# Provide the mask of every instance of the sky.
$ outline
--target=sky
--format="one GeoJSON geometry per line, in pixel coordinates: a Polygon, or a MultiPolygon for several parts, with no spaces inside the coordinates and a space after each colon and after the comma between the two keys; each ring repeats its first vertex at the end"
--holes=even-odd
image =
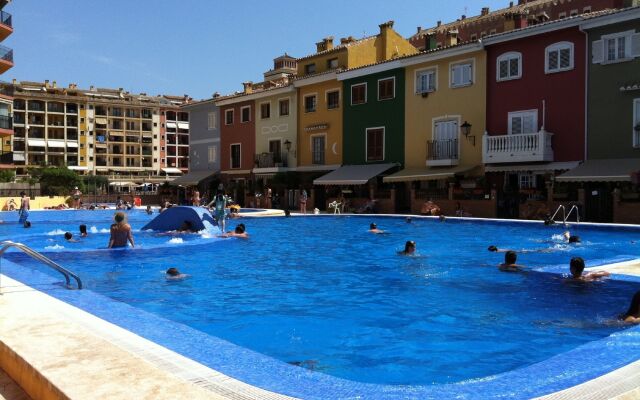
{"type": "Polygon", "coordinates": [[[492,10],[508,7],[509,0],[349,0],[333,2],[242,0],[15,0],[3,10],[12,14],[14,31],[2,44],[13,49],[15,66],[0,77],[1,80],[56,81],[59,86],[75,83],[82,87],[122,88],[133,93],[188,95],[196,99],[210,98],[215,91],[226,94],[241,90],[243,81],[263,81],[262,73],[272,68],[273,58],[286,53],[298,58],[315,52],[315,43],[331,34],[339,44],[339,38],[348,36],[361,37],[378,33],[378,24],[390,20],[395,20],[394,29],[405,37],[415,34],[418,26],[427,27],[434,26],[438,20],[449,23],[463,15],[477,15],[485,5],[492,10]]]}

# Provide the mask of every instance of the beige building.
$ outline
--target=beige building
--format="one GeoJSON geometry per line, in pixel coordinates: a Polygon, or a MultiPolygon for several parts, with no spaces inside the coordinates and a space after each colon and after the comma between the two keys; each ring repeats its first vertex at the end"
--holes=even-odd
{"type": "MultiPolygon", "coordinates": [[[[182,169],[168,167],[165,145],[167,139],[164,132],[165,112],[187,120],[180,125],[181,140],[185,141],[188,150],[188,120],[179,109],[179,105],[162,96],[154,97],[143,94],[135,95],[120,89],[103,89],[91,87],[87,90],[78,88],[74,83],[66,87],[58,87],[56,82],[15,82],[4,85],[4,89],[10,91],[14,99],[14,133],[10,143],[17,175],[24,175],[30,167],[49,165],[64,165],[83,174],[108,176],[110,180],[137,183],[167,180],[182,173],[182,169]]],[[[179,163],[176,155],[174,162],[179,163]]]]}

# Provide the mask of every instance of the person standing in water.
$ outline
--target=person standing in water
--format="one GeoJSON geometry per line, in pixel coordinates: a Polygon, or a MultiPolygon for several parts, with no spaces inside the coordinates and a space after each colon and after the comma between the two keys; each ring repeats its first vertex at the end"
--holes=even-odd
{"type": "Polygon", "coordinates": [[[300,196],[299,202],[300,204],[300,212],[304,214],[306,214],[306,205],[308,198],[308,197],[307,193],[305,189],[302,189],[300,196]]]}
{"type": "Polygon", "coordinates": [[[82,193],[77,186],[73,189],[72,193],[73,203],[73,207],[76,209],[80,209],[80,205],[81,201],[82,193]]]}
{"type": "Polygon", "coordinates": [[[225,232],[226,218],[226,213],[227,199],[223,192],[220,188],[217,194],[214,199],[213,204],[214,202],[214,216],[221,231],[223,233],[225,232]]]}
{"type": "Polygon", "coordinates": [[[108,248],[121,247],[127,247],[127,242],[131,242],[131,247],[135,247],[130,225],[127,222],[125,213],[121,212],[117,212],[114,217],[115,223],[111,225],[110,234],[111,232],[108,248]]]}
{"type": "Polygon", "coordinates": [[[29,216],[30,204],[30,200],[28,196],[27,196],[25,192],[20,192],[21,198],[21,203],[19,211],[19,223],[23,225],[24,226],[29,216]]]}

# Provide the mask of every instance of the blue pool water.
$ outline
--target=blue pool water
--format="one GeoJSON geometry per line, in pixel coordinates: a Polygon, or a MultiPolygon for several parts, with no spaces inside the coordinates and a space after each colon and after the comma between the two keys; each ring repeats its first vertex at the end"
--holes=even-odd
{"type": "MultiPolygon", "coordinates": [[[[589,284],[569,283],[556,273],[559,266],[567,270],[570,257],[581,256],[591,265],[640,256],[640,231],[632,229],[604,229],[582,226],[572,228],[572,234],[580,234],[584,243],[571,247],[560,242],[561,228],[530,224],[414,219],[410,225],[400,218],[366,217],[244,218],[251,239],[220,239],[211,234],[172,236],[161,236],[148,232],[135,232],[137,248],[126,250],[105,250],[112,211],[33,213],[33,228],[27,231],[14,224],[0,225],[0,238],[24,242],[78,273],[88,289],[279,360],[352,381],[386,384],[421,385],[458,382],[497,374],[530,365],[626,328],[613,322],[617,314],[625,310],[638,283],[610,280],[589,284]],[[518,262],[533,268],[529,273],[502,273],[495,268],[504,255],[486,251],[490,243],[502,248],[541,251],[520,254],[518,262]],[[79,243],[66,243],[62,237],[65,230],[76,232],[79,223],[86,223],[93,233],[79,243]],[[166,281],[162,271],[175,266],[192,277],[183,281],[166,281]],[[415,258],[397,255],[406,240],[416,240],[419,254],[415,258]],[[371,221],[390,234],[377,236],[366,232],[371,221]]],[[[152,218],[138,211],[129,214],[133,228],[137,230],[152,218]]],[[[10,253],[10,259],[40,269],[20,254],[10,253]]],[[[1,218],[9,220],[7,212],[1,218]]]]}

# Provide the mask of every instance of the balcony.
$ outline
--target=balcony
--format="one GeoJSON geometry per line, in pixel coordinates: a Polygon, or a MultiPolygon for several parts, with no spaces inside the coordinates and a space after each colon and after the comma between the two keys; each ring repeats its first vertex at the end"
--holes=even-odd
{"type": "Polygon", "coordinates": [[[451,166],[458,165],[459,159],[459,150],[458,139],[450,139],[448,140],[435,140],[427,141],[427,155],[426,166],[451,166]]]}
{"type": "MultiPolygon", "coordinates": [[[[287,167],[286,158],[281,154],[270,152],[265,152],[256,155],[255,160],[255,164],[256,168],[266,168],[283,167],[287,167]]],[[[179,154],[182,156],[188,156],[188,151],[183,154],[179,154]]]]}
{"type": "Polygon", "coordinates": [[[13,156],[13,152],[8,152],[0,154],[0,164],[13,164],[14,159],[13,156]]]}
{"type": "Polygon", "coordinates": [[[4,11],[0,11],[0,41],[1,41],[8,37],[13,32],[12,23],[12,15],[4,11]]]}
{"type": "Polygon", "coordinates": [[[536,133],[489,136],[486,132],[483,138],[483,163],[508,163],[531,162],[546,162],[553,161],[554,157],[552,146],[552,138],[553,134],[545,131],[541,131],[536,133]]]}
{"type": "Polygon", "coordinates": [[[12,117],[3,115],[0,115],[0,129],[11,130],[13,129],[13,124],[12,117]]]}

